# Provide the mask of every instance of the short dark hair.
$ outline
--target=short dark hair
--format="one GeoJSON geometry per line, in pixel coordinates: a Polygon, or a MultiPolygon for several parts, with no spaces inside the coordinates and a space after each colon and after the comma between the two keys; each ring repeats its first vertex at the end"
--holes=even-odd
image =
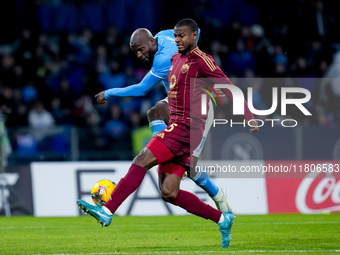
{"type": "Polygon", "coordinates": [[[186,18],[181,20],[176,24],[175,28],[176,27],[186,26],[189,27],[192,31],[193,32],[198,31],[198,27],[197,23],[193,20],[189,18],[186,18]]]}

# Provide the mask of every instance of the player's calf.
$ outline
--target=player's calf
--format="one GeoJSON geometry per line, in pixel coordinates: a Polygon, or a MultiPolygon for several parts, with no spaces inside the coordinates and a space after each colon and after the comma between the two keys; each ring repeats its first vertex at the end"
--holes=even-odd
{"type": "Polygon", "coordinates": [[[167,173],[162,173],[160,174],[159,175],[159,183],[161,194],[162,199],[167,202],[171,203],[176,199],[179,192],[179,188],[181,179],[178,175],[167,173]]]}

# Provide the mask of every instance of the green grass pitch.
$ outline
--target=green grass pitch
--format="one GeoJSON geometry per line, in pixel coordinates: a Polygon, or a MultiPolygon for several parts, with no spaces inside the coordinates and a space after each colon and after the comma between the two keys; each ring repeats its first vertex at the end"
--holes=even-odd
{"type": "Polygon", "coordinates": [[[340,214],[320,215],[304,215],[292,214],[288,215],[237,216],[232,229],[232,240],[229,248],[223,250],[220,245],[221,241],[220,233],[216,224],[195,216],[167,216],[151,217],[115,216],[112,223],[109,227],[101,228],[91,216],[84,216],[68,218],[0,217],[0,254],[94,254],[190,254],[323,254],[340,254],[340,214]]]}

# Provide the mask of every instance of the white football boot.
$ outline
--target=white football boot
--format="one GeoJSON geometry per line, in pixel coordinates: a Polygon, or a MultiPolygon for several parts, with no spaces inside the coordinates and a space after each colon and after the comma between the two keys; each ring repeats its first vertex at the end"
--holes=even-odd
{"type": "Polygon", "coordinates": [[[232,212],[232,210],[230,206],[226,196],[225,191],[220,188],[216,196],[212,197],[212,198],[216,205],[218,210],[222,212],[232,212]]]}

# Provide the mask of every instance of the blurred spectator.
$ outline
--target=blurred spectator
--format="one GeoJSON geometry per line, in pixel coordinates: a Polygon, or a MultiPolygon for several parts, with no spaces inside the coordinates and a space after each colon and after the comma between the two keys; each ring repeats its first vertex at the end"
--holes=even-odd
{"type": "MultiPolygon", "coordinates": [[[[252,88],[252,99],[253,107],[258,110],[269,110],[269,108],[263,99],[263,91],[262,93],[263,87],[263,79],[261,78],[255,78],[249,79],[249,78],[245,80],[249,80],[249,83],[252,88]]],[[[261,115],[257,115],[256,118],[264,120],[270,116],[261,115]]]]}
{"type": "Polygon", "coordinates": [[[317,102],[315,109],[316,107],[317,118],[318,124],[322,127],[330,127],[335,126],[335,123],[331,114],[327,113],[326,109],[322,104],[318,103],[317,102]]]}
{"type": "Polygon", "coordinates": [[[328,64],[326,60],[322,59],[320,63],[315,63],[316,73],[316,77],[323,77],[328,68],[328,64]]]}
{"type": "Polygon", "coordinates": [[[30,104],[32,102],[36,100],[38,100],[38,92],[33,81],[31,79],[22,89],[22,98],[23,102],[30,104]]]}
{"type": "Polygon", "coordinates": [[[60,99],[62,108],[71,109],[74,107],[74,102],[76,98],[76,96],[71,87],[68,79],[66,78],[62,78],[59,85],[57,93],[57,97],[60,99]]]}
{"type": "Polygon", "coordinates": [[[86,125],[82,128],[80,129],[79,138],[79,147],[80,147],[82,151],[88,151],[103,150],[108,149],[108,139],[104,136],[99,124],[100,124],[100,119],[98,113],[94,110],[90,110],[92,111],[87,112],[84,117],[86,125]]]}
{"type": "Polygon", "coordinates": [[[106,134],[110,139],[111,137],[112,142],[115,140],[120,140],[118,139],[124,138],[124,136],[128,135],[128,128],[124,122],[122,116],[120,107],[117,105],[111,105],[110,107],[109,116],[108,120],[105,122],[104,126],[104,130],[106,134]]]}
{"type": "Polygon", "coordinates": [[[1,67],[0,71],[1,79],[5,84],[9,85],[13,82],[14,76],[13,71],[13,67],[15,62],[14,58],[10,55],[4,55],[1,62],[1,67]]]}
{"type": "Polygon", "coordinates": [[[269,67],[268,68],[268,63],[271,63],[272,56],[274,53],[274,48],[271,43],[269,39],[265,37],[265,35],[263,27],[257,24],[256,24],[251,27],[251,32],[253,37],[254,43],[253,52],[256,63],[256,73],[262,77],[266,77],[271,75],[271,71],[269,67]]]}
{"type": "Polygon", "coordinates": [[[281,45],[276,45],[275,48],[274,59],[274,63],[280,63],[286,66],[288,65],[288,60],[287,56],[283,53],[283,50],[281,45]]]}
{"type": "Polygon", "coordinates": [[[312,39],[316,39],[325,37],[330,34],[329,33],[329,20],[329,16],[328,16],[324,7],[324,4],[322,0],[318,0],[314,1],[309,1],[309,5],[307,5],[305,11],[303,19],[303,29],[300,30],[304,33],[305,38],[312,39]]]}
{"type": "Polygon", "coordinates": [[[273,77],[278,78],[282,78],[287,77],[288,74],[286,65],[282,64],[284,63],[279,62],[274,64],[274,72],[272,76],[273,77]]]}
{"type": "Polygon", "coordinates": [[[227,46],[222,44],[218,41],[215,40],[211,42],[210,47],[210,54],[213,58],[218,66],[221,68],[223,68],[223,66],[222,66],[225,61],[226,55],[228,52],[228,48],[227,46]]]}
{"type": "Polygon", "coordinates": [[[238,77],[244,77],[244,72],[246,69],[250,69],[254,71],[255,71],[255,60],[252,54],[246,50],[244,42],[240,39],[238,39],[236,43],[236,51],[230,55],[227,61],[226,73],[235,75],[238,77]]]}
{"type": "Polygon", "coordinates": [[[232,22],[231,26],[226,28],[226,32],[222,34],[222,41],[228,45],[229,45],[231,51],[235,51],[236,42],[239,37],[240,39],[241,31],[241,25],[239,21],[236,20],[232,22]]]}
{"type": "Polygon", "coordinates": [[[31,32],[28,28],[24,28],[22,31],[22,37],[16,42],[16,46],[14,46],[15,50],[14,51],[14,55],[18,64],[21,64],[29,76],[32,77],[34,73],[34,69],[33,60],[35,52],[36,45],[36,41],[33,37],[31,32]]]}
{"type": "Polygon", "coordinates": [[[54,126],[55,125],[55,121],[52,114],[46,110],[44,106],[41,102],[38,101],[33,104],[32,108],[29,112],[28,114],[28,118],[29,126],[32,128],[39,130],[47,129],[54,126]]]}
{"type": "Polygon", "coordinates": [[[303,57],[299,57],[296,61],[292,66],[292,74],[291,72],[292,77],[311,77],[312,75],[310,68],[307,63],[307,60],[303,57]]]}
{"type": "Polygon", "coordinates": [[[114,27],[109,27],[107,32],[106,37],[104,41],[108,54],[109,57],[112,58],[117,54],[116,52],[119,47],[120,43],[121,44],[118,39],[118,32],[116,28],[114,27]]]}
{"type": "Polygon", "coordinates": [[[14,90],[7,86],[3,86],[5,87],[0,87],[0,107],[5,109],[4,110],[11,116],[13,113],[14,108],[15,110],[16,104],[16,100],[14,90]]]}
{"type": "MultiPolygon", "coordinates": [[[[147,0],[148,5],[131,5],[132,1],[91,0],[87,1],[72,0],[26,1],[25,5],[9,4],[14,6],[7,15],[3,16],[4,45],[0,45],[0,106],[7,114],[6,124],[11,128],[15,149],[25,157],[30,154],[37,156],[40,151],[53,151],[53,144],[58,144],[62,156],[67,151],[70,134],[61,130],[67,130],[70,123],[79,130],[80,149],[88,151],[99,150],[103,152],[110,149],[107,158],[128,159],[132,135],[134,142],[134,150],[139,151],[151,138],[146,119],[146,111],[167,95],[162,83],[144,97],[134,98],[113,97],[104,105],[95,104],[94,95],[105,89],[127,86],[139,82],[149,69],[135,57],[129,46],[129,40],[131,33],[141,21],[138,17],[144,13],[151,14],[142,23],[154,25],[146,26],[154,34],[163,29],[172,28],[180,18],[186,16],[190,7],[191,13],[190,17],[196,20],[201,30],[198,46],[204,51],[210,53],[221,68],[245,93],[249,87],[253,87],[253,106],[259,110],[269,109],[272,104],[272,89],[290,86],[306,88],[312,93],[312,100],[303,105],[314,115],[310,119],[297,114],[296,107],[291,112],[287,106],[287,117],[297,118],[300,125],[316,125],[327,127],[340,126],[340,52],[332,59],[333,53],[339,49],[340,33],[340,17],[337,12],[337,1],[316,0],[262,1],[235,0],[221,1],[187,1],[179,13],[172,1],[147,0]],[[34,132],[14,127],[50,126],[61,126],[42,133],[39,128],[34,132]],[[164,15],[157,15],[159,9],[168,10],[164,15]],[[123,17],[133,17],[128,23],[123,17]],[[111,150],[119,151],[113,157],[111,150]],[[313,77],[325,77],[320,80],[313,77]],[[57,17],[65,17],[64,21],[57,17]]],[[[228,108],[227,113],[216,107],[215,118],[232,118],[232,103],[226,98],[221,99],[228,108]]],[[[281,108],[280,103],[270,118],[280,118],[281,108]]],[[[256,116],[263,119],[267,116],[256,116]]]]}
{"type": "Polygon", "coordinates": [[[136,60],[136,58],[134,57],[132,52],[129,46],[129,40],[126,41],[128,42],[124,42],[121,46],[119,50],[119,54],[117,54],[116,59],[119,63],[122,69],[124,69],[133,64],[136,60]]]}
{"type": "Polygon", "coordinates": [[[53,116],[56,121],[56,124],[60,125],[67,124],[73,124],[73,119],[71,113],[71,109],[66,107],[63,107],[63,104],[60,98],[56,97],[51,100],[51,103],[50,108],[53,116]]]}
{"type": "Polygon", "coordinates": [[[13,87],[18,88],[22,88],[27,80],[24,73],[23,67],[20,65],[16,65],[13,67],[13,71],[14,77],[12,82],[13,86],[13,87]]]}
{"type": "Polygon", "coordinates": [[[130,121],[132,130],[135,129],[137,129],[141,127],[141,117],[139,113],[137,112],[131,112],[130,115],[130,121]]]}
{"type": "Polygon", "coordinates": [[[80,126],[86,125],[86,117],[88,113],[95,111],[92,100],[89,95],[84,95],[79,98],[79,99],[75,101],[73,113],[74,119],[74,123],[77,125],[82,125],[80,126]]]}
{"type": "Polygon", "coordinates": [[[28,105],[21,102],[19,102],[13,110],[13,113],[9,115],[8,119],[6,123],[7,126],[16,127],[20,126],[23,127],[27,127],[28,125],[28,105]]]}
{"type": "Polygon", "coordinates": [[[77,62],[77,60],[76,55],[72,54],[71,53],[68,57],[67,61],[64,61],[63,64],[62,68],[60,70],[59,77],[64,77],[68,80],[71,87],[72,91],[75,95],[79,96],[83,93],[84,81],[85,72],[85,68],[77,62]]]}
{"type": "Polygon", "coordinates": [[[319,99],[322,105],[325,105],[326,111],[332,114],[334,119],[338,125],[340,122],[340,85],[339,87],[340,81],[340,51],[334,54],[334,58],[332,63],[327,70],[323,79],[320,85],[320,97],[319,99]]]}
{"type": "Polygon", "coordinates": [[[139,82],[136,77],[134,68],[131,66],[127,66],[125,70],[125,76],[126,82],[125,86],[131,85],[135,84],[139,82]]]}
{"type": "Polygon", "coordinates": [[[60,38],[59,43],[60,53],[63,58],[65,58],[70,54],[75,54],[77,50],[76,45],[77,47],[77,41],[76,43],[77,38],[75,33],[71,32],[60,38]]]}
{"type": "Polygon", "coordinates": [[[84,28],[79,38],[75,41],[74,45],[76,49],[76,58],[77,62],[84,64],[89,64],[90,61],[92,57],[92,52],[91,41],[93,37],[93,34],[91,30],[87,28],[84,28]]]}
{"type": "Polygon", "coordinates": [[[27,28],[25,28],[22,30],[21,37],[15,44],[15,55],[18,62],[21,62],[30,60],[33,56],[34,48],[36,47],[36,43],[32,36],[31,31],[27,28]]]}
{"type": "Polygon", "coordinates": [[[105,90],[113,88],[118,88],[123,87],[126,83],[126,79],[121,67],[120,63],[114,60],[110,62],[110,68],[109,72],[99,74],[98,79],[99,82],[101,82],[105,90]]]}
{"type": "Polygon", "coordinates": [[[107,54],[106,46],[100,45],[96,48],[96,56],[94,62],[95,60],[95,69],[98,74],[104,73],[108,73],[109,72],[109,68],[107,54]]]}
{"type": "MultiPolygon", "coordinates": [[[[90,20],[84,12],[76,12],[85,4],[80,1],[39,1],[27,5],[28,9],[24,11],[26,17],[18,17],[20,26],[14,32],[20,36],[9,48],[1,51],[0,80],[0,104],[9,110],[7,122],[10,126],[27,125],[28,111],[36,99],[48,107],[58,125],[69,124],[83,126],[89,125],[87,118],[95,108],[102,116],[106,116],[109,105],[95,105],[93,96],[101,90],[116,87],[123,87],[140,81],[148,69],[137,60],[129,47],[130,30],[136,29],[125,24],[121,26],[110,17],[96,17],[100,13],[107,16],[113,13],[94,11],[90,20]],[[45,15],[57,6],[61,16],[68,12],[69,21],[80,20],[72,24],[60,25],[59,21],[45,15]],[[40,19],[41,33],[30,19],[40,19]],[[34,17],[39,6],[43,15],[34,17]],[[100,19],[101,26],[94,25],[94,19],[100,19]],[[28,14],[28,10],[35,11],[28,14]]],[[[331,1],[312,0],[284,3],[256,3],[261,12],[260,16],[240,17],[240,10],[247,10],[250,16],[258,12],[245,1],[230,0],[219,4],[207,1],[199,1],[193,6],[192,18],[196,20],[202,31],[199,41],[199,46],[204,51],[210,52],[217,64],[231,77],[272,77],[276,78],[297,77],[335,77],[339,72],[336,60],[331,64],[331,57],[340,34],[339,18],[336,14],[336,4],[331,1]],[[228,6],[229,16],[222,20],[226,13],[222,6],[228,6]]],[[[143,98],[112,98],[109,103],[117,104],[122,111],[120,121],[127,126],[139,126],[144,121],[147,108],[166,96],[164,88],[160,85],[143,98]]],[[[326,80],[320,85],[305,82],[299,78],[297,85],[309,89],[313,92],[313,109],[323,108],[315,112],[332,119],[338,119],[339,86],[331,80],[326,80]]],[[[262,89],[254,88],[254,102],[260,109],[271,104],[271,89],[273,85],[264,83],[262,89]]],[[[91,1],[91,6],[97,10],[103,8],[121,7],[122,15],[135,13],[136,9],[126,8],[126,3],[112,5],[111,1],[91,1]]],[[[169,15],[167,20],[157,19],[156,25],[161,29],[173,27],[178,18],[169,15]]],[[[250,86],[258,86],[248,82],[239,84],[244,91],[250,86]]],[[[282,78],[282,83],[276,87],[286,86],[282,78]]],[[[168,7],[168,3],[156,3],[168,7]]],[[[105,125],[106,119],[99,123],[105,125]]]]}

